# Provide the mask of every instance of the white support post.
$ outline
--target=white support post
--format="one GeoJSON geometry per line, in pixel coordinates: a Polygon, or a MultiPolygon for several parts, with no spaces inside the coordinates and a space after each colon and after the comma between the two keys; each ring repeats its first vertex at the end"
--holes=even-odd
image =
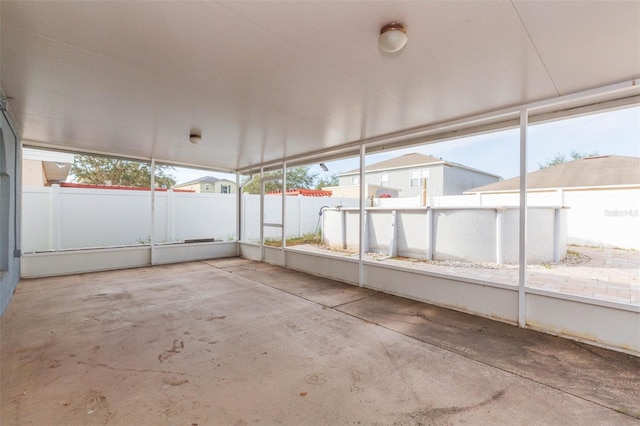
{"type": "Polygon", "coordinates": [[[241,235],[242,229],[241,230],[242,216],[242,210],[241,212],[242,204],[242,198],[240,184],[240,175],[236,170],[236,215],[235,219],[236,237],[236,256],[240,256],[240,245],[239,243],[241,235]]]}
{"type": "Polygon", "coordinates": [[[302,195],[298,195],[297,198],[297,228],[298,230],[297,235],[301,237],[302,237],[302,218],[301,220],[302,215],[301,213],[302,195]]]}
{"type": "Polygon", "coordinates": [[[263,180],[264,170],[263,165],[260,169],[260,235],[260,262],[264,261],[265,257],[264,236],[264,188],[265,188],[263,180]]]}
{"type": "Polygon", "coordinates": [[[560,222],[561,208],[554,208],[554,239],[553,237],[554,244],[554,262],[558,262],[562,260],[560,257],[560,240],[559,236],[560,232],[560,222]]]}
{"type": "Polygon", "coordinates": [[[346,249],[347,247],[347,235],[346,214],[347,214],[346,210],[342,209],[341,211],[340,209],[341,227],[341,245],[342,249],[346,249]]]}
{"type": "Polygon", "coordinates": [[[286,247],[286,240],[285,236],[286,234],[285,230],[286,226],[286,201],[287,193],[286,195],[287,187],[287,162],[283,162],[282,177],[282,193],[281,204],[282,202],[281,221],[282,225],[281,232],[281,249],[283,252],[286,247]]]}
{"type": "Polygon", "coordinates": [[[365,216],[366,189],[365,176],[365,158],[366,150],[365,145],[361,145],[360,148],[359,180],[360,184],[359,211],[359,225],[360,223],[359,235],[359,286],[363,287],[365,283],[365,272],[364,263],[366,231],[367,233],[368,231],[365,227],[366,223],[365,216]]]}
{"type": "Polygon", "coordinates": [[[240,225],[240,232],[238,236],[238,241],[244,240],[246,236],[246,214],[245,214],[247,199],[247,194],[242,193],[238,195],[240,199],[239,203],[240,225]]]}
{"type": "Polygon", "coordinates": [[[59,250],[61,244],[60,240],[61,230],[61,205],[60,184],[53,184],[51,187],[51,206],[50,229],[50,248],[54,250],[59,250]]]}
{"type": "Polygon", "coordinates": [[[496,208],[496,222],[495,227],[496,235],[495,233],[496,243],[496,254],[495,256],[497,264],[503,264],[503,210],[500,208],[496,208]]]}
{"type": "Polygon", "coordinates": [[[429,207],[426,212],[426,218],[427,222],[426,227],[426,256],[427,260],[433,260],[433,219],[433,209],[429,207]]]}
{"type": "Polygon", "coordinates": [[[326,243],[325,237],[326,239],[325,226],[325,221],[326,215],[324,211],[323,210],[323,214],[321,216],[321,243],[324,244],[326,243]]]}
{"type": "Polygon", "coordinates": [[[173,242],[175,237],[175,200],[174,193],[173,189],[167,189],[167,197],[166,232],[166,237],[168,242],[173,242]]]}
{"type": "Polygon", "coordinates": [[[527,141],[528,119],[528,112],[525,108],[520,115],[520,186],[519,235],[519,275],[518,298],[518,325],[523,328],[526,326],[526,283],[527,261],[527,190],[527,141]]]}
{"type": "Polygon", "coordinates": [[[391,234],[389,246],[388,257],[397,257],[397,211],[393,209],[392,213],[391,224],[391,234]]]}
{"type": "Polygon", "coordinates": [[[151,265],[155,265],[155,246],[156,242],[155,233],[155,159],[152,159],[150,169],[150,183],[151,209],[150,232],[150,258],[151,265]]]}
{"type": "Polygon", "coordinates": [[[368,226],[369,218],[369,213],[366,209],[364,212],[364,223],[363,227],[364,231],[364,236],[362,240],[363,248],[363,253],[367,253],[369,250],[369,224],[368,226]]]}

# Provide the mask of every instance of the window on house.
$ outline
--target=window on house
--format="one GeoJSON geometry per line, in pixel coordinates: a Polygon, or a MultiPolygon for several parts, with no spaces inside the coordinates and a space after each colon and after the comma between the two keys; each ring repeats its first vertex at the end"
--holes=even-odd
{"type": "Polygon", "coordinates": [[[416,187],[420,185],[421,170],[414,170],[412,171],[411,172],[411,177],[410,186],[412,187],[416,187]]]}
{"type": "Polygon", "coordinates": [[[359,176],[352,176],[351,180],[351,184],[354,185],[358,185],[359,183],[359,176]]]}
{"type": "Polygon", "coordinates": [[[207,191],[210,191],[210,186],[209,184],[205,184],[204,188],[206,192],[207,191]]]}
{"type": "Polygon", "coordinates": [[[388,182],[389,178],[388,173],[382,173],[380,176],[380,185],[383,186],[388,186],[388,182]]]}
{"type": "Polygon", "coordinates": [[[429,176],[429,171],[427,170],[414,170],[412,171],[411,172],[411,179],[410,186],[413,187],[417,187],[421,185],[421,179],[424,178],[428,178],[429,176]]]}
{"type": "Polygon", "coordinates": [[[230,189],[230,185],[221,185],[221,193],[226,194],[231,193],[230,189]]]}

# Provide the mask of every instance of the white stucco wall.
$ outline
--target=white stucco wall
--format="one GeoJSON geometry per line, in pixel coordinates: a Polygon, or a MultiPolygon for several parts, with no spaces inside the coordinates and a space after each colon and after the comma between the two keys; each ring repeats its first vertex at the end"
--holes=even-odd
{"type": "MultiPolygon", "coordinates": [[[[366,211],[367,251],[371,252],[428,259],[517,264],[519,249],[519,209],[485,207],[453,208],[416,208],[396,209],[373,208],[366,211]]],[[[527,250],[529,264],[562,260],[566,255],[566,209],[550,207],[531,207],[528,214],[528,243],[527,250]]],[[[358,249],[359,234],[358,209],[330,209],[325,211],[323,222],[324,231],[323,238],[324,243],[336,249],[358,249]]]]}
{"type": "MultiPolygon", "coordinates": [[[[640,188],[619,188],[617,189],[560,190],[528,192],[527,197],[529,206],[566,206],[567,243],[575,245],[601,246],[640,250],[640,188]]],[[[444,196],[431,196],[427,199],[430,207],[471,207],[484,206],[488,207],[505,206],[517,207],[519,203],[519,193],[501,193],[497,194],[479,194],[444,196]]],[[[400,199],[383,199],[375,200],[375,206],[386,207],[415,207],[419,205],[419,198],[400,199]]]]}
{"type": "MultiPolygon", "coordinates": [[[[527,197],[529,206],[551,205],[561,205],[567,207],[567,244],[610,247],[640,250],[640,188],[612,188],[610,189],[558,190],[536,192],[528,192],[527,197]]],[[[465,201],[473,201],[474,205],[491,206],[500,205],[517,206],[519,202],[519,195],[515,193],[468,195],[454,197],[444,197],[436,201],[437,205],[459,204],[465,201]]]]}

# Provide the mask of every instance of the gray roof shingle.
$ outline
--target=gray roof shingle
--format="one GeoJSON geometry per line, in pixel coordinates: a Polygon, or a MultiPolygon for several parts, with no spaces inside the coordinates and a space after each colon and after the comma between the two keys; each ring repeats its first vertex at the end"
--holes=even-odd
{"type": "MultiPolygon", "coordinates": [[[[557,165],[533,172],[527,174],[527,189],[567,188],[582,187],[593,187],[631,185],[640,185],[640,158],[614,155],[588,157],[557,165]]],[[[464,193],[477,193],[503,191],[519,191],[520,177],[515,177],[510,179],[471,189],[464,193]]]]}
{"type": "MultiPolygon", "coordinates": [[[[430,164],[445,163],[442,159],[418,153],[410,153],[397,157],[393,158],[369,165],[365,167],[365,172],[393,169],[417,166],[430,164]]],[[[360,172],[358,168],[357,168],[340,174],[338,175],[346,175],[360,172]]]]}
{"type": "Polygon", "coordinates": [[[179,187],[188,186],[200,183],[214,183],[220,181],[221,179],[215,177],[209,176],[205,176],[191,181],[174,185],[174,187],[179,187]]]}

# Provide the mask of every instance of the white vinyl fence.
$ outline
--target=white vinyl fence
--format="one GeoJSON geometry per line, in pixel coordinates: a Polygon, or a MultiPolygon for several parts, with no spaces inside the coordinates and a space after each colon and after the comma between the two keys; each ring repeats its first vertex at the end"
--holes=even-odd
{"type": "MultiPolygon", "coordinates": [[[[321,230],[320,214],[322,207],[334,208],[338,206],[353,207],[359,206],[359,200],[353,198],[286,196],[286,219],[285,238],[293,238],[314,233],[321,230]]],[[[253,242],[260,242],[260,196],[252,194],[242,194],[242,208],[241,237],[242,241],[253,242]]],[[[264,200],[265,213],[264,222],[268,224],[282,224],[282,195],[265,195],[264,200]]],[[[279,240],[283,234],[281,228],[270,226],[265,226],[265,238],[279,240]]]]}
{"type": "MultiPolygon", "coordinates": [[[[151,195],[149,191],[132,190],[69,188],[54,185],[50,187],[24,187],[23,192],[22,248],[25,253],[61,250],[138,245],[151,243],[151,195]]],[[[165,192],[155,191],[154,225],[155,241],[160,243],[202,239],[233,240],[236,236],[236,197],[232,194],[210,194],[174,192],[170,190],[165,192]]]]}
{"type": "MultiPolygon", "coordinates": [[[[151,236],[151,196],[150,191],[109,189],[70,188],[54,185],[50,187],[24,187],[23,192],[23,249],[25,253],[88,248],[113,247],[149,244],[151,236]]],[[[229,241],[236,240],[237,200],[235,194],[219,194],[176,192],[170,191],[155,191],[154,220],[154,235],[156,243],[183,242],[187,240],[211,239],[229,241]]],[[[318,230],[320,207],[358,206],[358,199],[286,196],[286,234],[287,238],[313,233],[318,230]]],[[[260,234],[260,195],[242,194],[242,206],[241,237],[243,241],[259,242],[260,234]]],[[[281,224],[282,200],[280,196],[267,195],[265,199],[265,222],[281,224]]],[[[265,227],[265,238],[281,238],[281,228],[265,227]]]]}
{"type": "MultiPolygon", "coordinates": [[[[151,194],[147,191],[54,187],[24,187],[23,192],[23,251],[28,252],[149,244],[151,235],[151,194]]],[[[529,206],[566,206],[567,244],[610,246],[624,248],[640,249],[640,189],[535,192],[528,194],[529,206]]],[[[231,241],[237,239],[236,222],[237,203],[235,194],[210,194],[155,191],[154,226],[155,241],[159,243],[204,239],[231,241]]],[[[359,205],[358,199],[348,198],[286,196],[286,239],[317,232],[321,207],[335,207],[353,208],[359,205]]],[[[435,197],[430,197],[429,205],[434,208],[457,207],[511,207],[519,205],[518,194],[484,194],[435,197]]],[[[260,195],[242,194],[241,237],[243,241],[258,242],[260,235],[260,195]]],[[[265,198],[265,223],[282,224],[282,197],[268,194],[265,198]]],[[[374,207],[398,208],[419,206],[419,198],[374,199],[374,207]]],[[[420,232],[404,227],[398,236],[398,241],[411,240],[420,232]]],[[[279,227],[266,226],[265,238],[280,239],[282,231],[279,227]]],[[[347,222],[356,221],[348,227],[353,231],[358,229],[358,212],[353,210],[346,217],[347,222]]],[[[374,234],[370,242],[378,240],[374,234]]]]}
{"type": "MultiPolygon", "coordinates": [[[[567,207],[567,244],[609,247],[640,250],[640,189],[631,188],[627,189],[618,189],[558,190],[553,191],[529,192],[527,195],[529,207],[560,206],[567,207]]],[[[435,208],[444,207],[514,207],[519,205],[519,193],[506,193],[502,194],[487,194],[428,197],[428,205],[435,208]]],[[[374,199],[374,207],[400,208],[420,206],[420,198],[374,199]]]]}

